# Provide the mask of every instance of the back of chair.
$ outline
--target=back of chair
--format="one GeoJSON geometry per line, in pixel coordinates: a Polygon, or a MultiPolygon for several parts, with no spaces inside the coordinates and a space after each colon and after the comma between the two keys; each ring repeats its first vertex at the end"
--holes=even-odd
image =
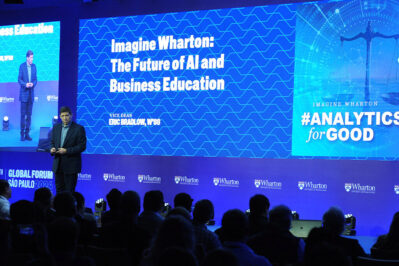
{"type": "Polygon", "coordinates": [[[358,256],[356,265],[359,266],[399,266],[399,260],[387,260],[377,259],[365,257],[359,257],[358,256]]]}
{"type": "Polygon", "coordinates": [[[371,248],[371,256],[374,258],[380,259],[397,260],[399,259],[399,251],[397,250],[391,250],[375,248],[371,248]]]}
{"type": "Polygon", "coordinates": [[[126,248],[103,248],[89,245],[88,247],[87,245],[86,251],[88,256],[95,260],[96,266],[112,266],[116,265],[121,266],[125,266],[131,265],[131,259],[126,248]]]}

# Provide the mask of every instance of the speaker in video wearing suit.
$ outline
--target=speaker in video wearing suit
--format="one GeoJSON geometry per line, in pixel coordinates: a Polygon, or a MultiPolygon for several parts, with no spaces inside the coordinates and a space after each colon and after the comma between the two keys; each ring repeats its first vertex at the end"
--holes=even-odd
{"type": "Polygon", "coordinates": [[[81,154],[86,148],[86,136],[84,127],[72,121],[72,113],[69,107],[61,107],[60,112],[61,123],[54,125],[52,132],[51,145],[50,153],[54,156],[53,165],[53,171],[55,175],[55,184],[57,193],[65,191],[74,193],[77,182],[78,175],[81,171],[81,154]]]}
{"type": "Polygon", "coordinates": [[[21,141],[27,140],[31,142],[32,138],[29,135],[34,98],[34,89],[37,83],[37,73],[35,64],[33,64],[33,52],[30,50],[28,50],[26,56],[26,62],[22,63],[19,68],[18,82],[20,85],[20,90],[19,99],[21,103],[21,124],[20,122],[21,130],[21,141]]]}

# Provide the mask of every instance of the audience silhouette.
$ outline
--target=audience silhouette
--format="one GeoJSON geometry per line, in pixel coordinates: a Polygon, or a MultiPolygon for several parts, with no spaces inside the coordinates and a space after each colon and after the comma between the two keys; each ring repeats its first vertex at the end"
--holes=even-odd
{"type": "MultiPolygon", "coordinates": [[[[175,208],[165,213],[160,213],[164,208],[164,198],[161,191],[153,190],[145,193],[143,205],[144,209],[140,216],[141,201],[138,193],[130,190],[122,193],[117,189],[112,189],[106,197],[111,209],[98,217],[103,221],[97,224],[96,219],[86,206],[84,196],[78,192],[66,192],[58,193],[53,200],[51,190],[47,188],[39,188],[35,192],[33,201],[21,200],[14,203],[9,207],[8,214],[0,219],[0,265],[13,266],[21,265],[36,266],[89,266],[93,265],[102,266],[124,265],[129,266],[217,266],[221,265],[236,266],[252,265],[333,266],[357,265],[357,258],[367,256],[357,240],[340,236],[344,229],[345,219],[343,212],[338,207],[331,207],[322,217],[323,223],[322,227],[313,229],[309,234],[306,243],[301,239],[294,236],[290,231],[292,212],[287,206],[281,205],[275,207],[269,212],[270,203],[268,197],[258,193],[249,199],[250,211],[247,215],[239,209],[228,210],[224,215],[217,235],[208,229],[208,224],[214,217],[214,206],[210,200],[204,199],[195,203],[191,219],[190,211],[193,201],[188,193],[180,193],[175,196],[174,203],[175,208]]],[[[394,216],[388,233],[380,236],[371,250],[371,255],[379,259],[399,259],[399,211],[394,216]]],[[[8,185],[0,181],[0,190],[8,201],[11,191],[8,185]]]]}

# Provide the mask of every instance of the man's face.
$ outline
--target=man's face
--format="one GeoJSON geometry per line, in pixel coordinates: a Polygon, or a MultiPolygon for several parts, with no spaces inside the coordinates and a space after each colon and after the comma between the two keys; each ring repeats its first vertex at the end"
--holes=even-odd
{"type": "Polygon", "coordinates": [[[71,114],[68,112],[62,112],[60,115],[60,117],[64,125],[65,125],[69,124],[72,118],[72,114],[71,114]]]}
{"type": "Polygon", "coordinates": [[[33,55],[29,55],[31,56],[27,57],[27,62],[30,66],[33,62],[33,55]]]}

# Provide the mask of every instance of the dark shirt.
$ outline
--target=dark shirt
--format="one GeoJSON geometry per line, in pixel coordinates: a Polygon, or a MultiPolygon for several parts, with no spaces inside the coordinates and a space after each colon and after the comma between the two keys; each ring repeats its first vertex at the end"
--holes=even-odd
{"type": "Polygon", "coordinates": [[[372,247],[371,249],[371,253],[372,257],[378,258],[381,259],[387,259],[398,260],[399,258],[399,239],[391,238],[388,237],[388,235],[383,235],[379,236],[376,242],[372,247]]]}
{"type": "Polygon", "coordinates": [[[101,217],[101,225],[103,226],[109,223],[115,222],[118,221],[119,217],[119,213],[118,210],[115,210],[111,209],[111,210],[104,212],[101,217]]]}
{"type": "Polygon", "coordinates": [[[267,229],[268,221],[267,217],[263,215],[255,215],[250,213],[248,216],[249,226],[249,236],[252,236],[263,231],[267,229]]]}
{"type": "Polygon", "coordinates": [[[237,258],[238,261],[240,266],[272,266],[272,265],[269,261],[269,260],[264,257],[256,255],[253,250],[244,243],[240,242],[233,242],[228,241],[224,242],[224,247],[228,249],[234,253],[237,258]]]}
{"type": "Polygon", "coordinates": [[[147,231],[140,228],[134,220],[129,221],[120,219],[122,220],[115,222],[109,223],[103,226],[100,230],[100,238],[99,243],[101,247],[110,248],[127,248],[132,261],[133,265],[138,265],[142,258],[144,251],[149,248],[150,243],[151,239],[151,235],[147,233],[147,231]]]}
{"type": "Polygon", "coordinates": [[[152,235],[155,235],[158,230],[164,219],[159,213],[150,211],[143,211],[138,218],[138,225],[152,235]]]}
{"type": "Polygon", "coordinates": [[[287,229],[283,229],[279,227],[269,223],[267,227],[263,232],[256,235],[250,238],[247,242],[248,246],[252,248],[256,254],[261,255],[267,258],[274,264],[294,263],[301,262],[304,256],[304,244],[302,240],[296,237],[287,229]]]}
{"type": "Polygon", "coordinates": [[[346,238],[339,235],[334,234],[330,232],[324,228],[313,228],[309,234],[307,241],[307,253],[310,252],[324,243],[329,245],[329,246],[338,248],[342,251],[344,255],[348,256],[354,259],[359,256],[367,256],[363,249],[359,244],[358,240],[346,238]]]}
{"type": "Polygon", "coordinates": [[[218,248],[222,246],[219,240],[217,235],[209,230],[207,228],[204,224],[199,224],[195,222],[193,222],[193,226],[196,242],[197,245],[201,245],[206,253],[210,251],[218,248]]]}

